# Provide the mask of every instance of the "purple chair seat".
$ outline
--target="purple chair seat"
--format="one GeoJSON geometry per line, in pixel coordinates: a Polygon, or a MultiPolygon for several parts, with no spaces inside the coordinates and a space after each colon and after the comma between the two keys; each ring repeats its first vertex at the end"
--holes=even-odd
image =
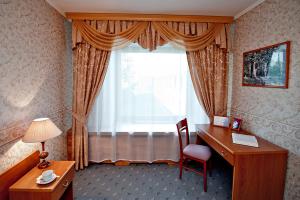
{"type": "Polygon", "coordinates": [[[202,160],[207,161],[211,156],[211,152],[209,147],[207,146],[193,144],[189,144],[183,149],[183,153],[188,156],[189,156],[202,160]]]}

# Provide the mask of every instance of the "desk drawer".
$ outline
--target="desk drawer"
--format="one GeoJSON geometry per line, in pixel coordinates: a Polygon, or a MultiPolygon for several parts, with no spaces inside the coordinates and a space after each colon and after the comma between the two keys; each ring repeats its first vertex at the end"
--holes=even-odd
{"type": "Polygon", "coordinates": [[[233,154],[232,154],[226,149],[210,137],[206,134],[201,132],[198,132],[198,134],[200,137],[202,139],[210,146],[216,151],[226,160],[232,165],[234,164],[234,158],[233,154]]]}
{"type": "Polygon", "coordinates": [[[65,191],[72,183],[74,176],[74,168],[72,167],[64,177],[61,177],[62,179],[53,192],[51,196],[53,197],[50,199],[60,199],[65,191]]]}

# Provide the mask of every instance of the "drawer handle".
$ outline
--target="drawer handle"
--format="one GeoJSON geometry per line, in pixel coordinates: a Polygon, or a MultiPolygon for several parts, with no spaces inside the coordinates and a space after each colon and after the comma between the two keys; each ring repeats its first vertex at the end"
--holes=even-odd
{"type": "Polygon", "coordinates": [[[68,186],[70,182],[68,181],[66,181],[63,185],[63,187],[68,187],[68,186]]]}

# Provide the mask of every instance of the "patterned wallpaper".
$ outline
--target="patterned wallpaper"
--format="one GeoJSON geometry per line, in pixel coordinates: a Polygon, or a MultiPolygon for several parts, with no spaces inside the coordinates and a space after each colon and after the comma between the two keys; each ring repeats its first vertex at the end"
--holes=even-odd
{"type": "MultiPolygon", "coordinates": [[[[0,54],[0,159],[0,173],[28,155],[36,149],[40,149],[41,144],[26,144],[19,140],[8,143],[7,142],[23,135],[25,131],[32,119],[45,116],[50,117],[64,132],[65,126],[64,122],[66,99],[67,93],[66,89],[69,85],[66,85],[69,61],[66,57],[68,53],[66,50],[66,39],[68,36],[65,29],[70,29],[70,26],[60,14],[51,7],[43,0],[0,0],[0,39],[1,43],[0,54]]],[[[46,142],[46,148],[50,153],[50,158],[55,159],[66,159],[66,144],[65,133],[58,137],[46,142]]]]}
{"type": "Polygon", "coordinates": [[[287,172],[285,192],[285,199],[300,199],[300,0],[267,0],[260,5],[237,20],[235,25],[233,54],[234,58],[232,81],[232,96],[231,115],[241,117],[244,121],[242,125],[244,129],[257,134],[268,140],[289,150],[288,168],[287,172]],[[287,40],[291,40],[291,56],[289,87],[288,89],[276,89],[248,87],[242,87],[242,53],[251,50],[273,44],[279,43],[287,40]]]}
{"type": "Polygon", "coordinates": [[[67,131],[72,125],[72,117],[71,113],[72,109],[73,87],[73,78],[72,53],[72,26],[71,22],[67,21],[65,21],[65,27],[66,35],[65,33],[66,45],[66,57],[64,71],[64,104],[65,108],[64,117],[64,122],[65,130],[67,131]]]}

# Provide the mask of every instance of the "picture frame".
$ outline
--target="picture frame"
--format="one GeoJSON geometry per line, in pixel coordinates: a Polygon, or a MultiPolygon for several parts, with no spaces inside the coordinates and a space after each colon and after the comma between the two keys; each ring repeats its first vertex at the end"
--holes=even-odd
{"type": "Polygon", "coordinates": [[[262,87],[273,88],[288,88],[289,71],[290,55],[290,41],[284,42],[268,46],[243,53],[243,63],[242,86],[262,87]]]}
{"type": "Polygon", "coordinates": [[[216,126],[223,127],[227,127],[228,129],[229,125],[229,117],[218,116],[214,116],[213,125],[216,126]]]}
{"type": "Polygon", "coordinates": [[[242,122],[242,119],[237,118],[233,118],[232,125],[231,124],[231,129],[236,131],[240,131],[242,122]]]}

